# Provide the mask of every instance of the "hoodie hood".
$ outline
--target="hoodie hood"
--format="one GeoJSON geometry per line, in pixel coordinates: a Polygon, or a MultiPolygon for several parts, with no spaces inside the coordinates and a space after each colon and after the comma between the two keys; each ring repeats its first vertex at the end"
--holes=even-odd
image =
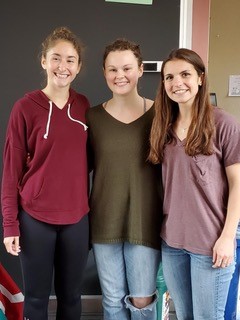
{"type": "MultiPolygon", "coordinates": [[[[44,140],[48,138],[51,121],[53,106],[54,102],[49,99],[41,90],[36,90],[25,94],[25,98],[32,100],[38,105],[43,108],[48,110],[48,116],[46,120],[46,128],[44,136],[44,140]]],[[[77,97],[78,94],[72,89],[70,89],[69,92],[70,93],[69,98],[67,104],[67,112],[68,116],[71,121],[76,122],[83,126],[84,130],[86,131],[88,127],[86,127],[88,126],[79,120],[72,118],[71,113],[71,106],[73,105],[74,101],[77,97]]]]}
{"type": "MultiPolygon", "coordinates": [[[[25,97],[28,99],[32,100],[41,107],[46,109],[49,110],[49,101],[50,99],[40,90],[36,90],[25,94],[25,97]]],[[[77,97],[78,93],[72,89],[69,90],[69,94],[68,105],[69,103],[72,105],[74,101],[77,97]]]]}

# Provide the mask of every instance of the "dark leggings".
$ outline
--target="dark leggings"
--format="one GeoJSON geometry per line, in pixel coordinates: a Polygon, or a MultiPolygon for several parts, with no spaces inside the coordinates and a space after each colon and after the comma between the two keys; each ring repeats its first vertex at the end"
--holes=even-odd
{"type": "Polygon", "coordinates": [[[55,225],[44,223],[33,218],[27,213],[22,211],[19,216],[21,234],[20,239],[21,252],[20,255],[24,284],[24,293],[25,297],[24,308],[24,319],[35,320],[48,320],[48,303],[52,285],[53,275],[54,273],[54,286],[57,299],[57,320],[79,320],[81,315],[81,283],[88,256],[89,248],[89,235],[88,216],[83,217],[78,223],[69,225],[55,225]]]}

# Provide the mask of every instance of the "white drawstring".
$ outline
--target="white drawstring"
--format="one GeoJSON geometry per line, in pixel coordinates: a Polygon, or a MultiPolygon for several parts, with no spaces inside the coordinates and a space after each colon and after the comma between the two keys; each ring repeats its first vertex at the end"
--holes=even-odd
{"type": "Polygon", "coordinates": [[[86,131],[88,127],[86,126],[88,125],[86,125],[82,122],[71,117],[70,110],[71,105],[69,103],[68,108],[68,116],[71,120],[80,124],[84,127],[84,131],[86,131]]]}
{"type": "Polygon", "coordinates": [[[46,131],[43,137],[45,138],[43,139],[47,139],[48,137],[50,124],[52,111],[52,101],[49,101],[50,108],[49,109],[48,119],[46,127],[46,131]]]}
{"type": "MultiPolygon", "coordinates": [[[[48,119],[46,127],[46,131],[43,137],[45,138],[43,139],[47,139],[48,137],[50,125],[51,117],[52,113],[53,105],[52,101],[49,101],[50,108],[49,109],[48,119]]],[[[70,110],[71,105],[69,103],[68,105],[68,115],[69,119],[80,124],[84,127],[84,131],[86,131],[88,127],[83,123],[82,122],[71,117],[70,110]]]]}

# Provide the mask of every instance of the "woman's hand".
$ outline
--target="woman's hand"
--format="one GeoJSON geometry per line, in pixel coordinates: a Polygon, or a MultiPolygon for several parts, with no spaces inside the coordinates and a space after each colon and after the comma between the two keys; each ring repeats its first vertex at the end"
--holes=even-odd
{"type": "Polygon", "coordinates": [[[20,250],[19,241],[19,236],[14,236],[16,237],[5,237],[3,242],[8,253],[9,253],[15,256],[18,256],[20,251],[22,250],[20,250]]]}
{"type": "Polygon", "coordinates": [[[230,237],[228,237],[221,235],[216,242],[213,249],[213,268],[223,268],[227,267],[233,262],[234,256],[234,240],[230,237]]]}

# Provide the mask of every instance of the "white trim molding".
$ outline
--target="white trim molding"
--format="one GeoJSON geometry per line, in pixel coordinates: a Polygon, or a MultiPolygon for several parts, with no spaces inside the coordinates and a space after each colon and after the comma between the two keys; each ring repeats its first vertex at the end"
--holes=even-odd
{"type": "Polygon", "coordinates": [[[180,18],[179,37],[179,47],[183,47],[185,48],[192,49],[192,20],[193,4],[193,0],[181,0],[180,3],[180,18]]]}

